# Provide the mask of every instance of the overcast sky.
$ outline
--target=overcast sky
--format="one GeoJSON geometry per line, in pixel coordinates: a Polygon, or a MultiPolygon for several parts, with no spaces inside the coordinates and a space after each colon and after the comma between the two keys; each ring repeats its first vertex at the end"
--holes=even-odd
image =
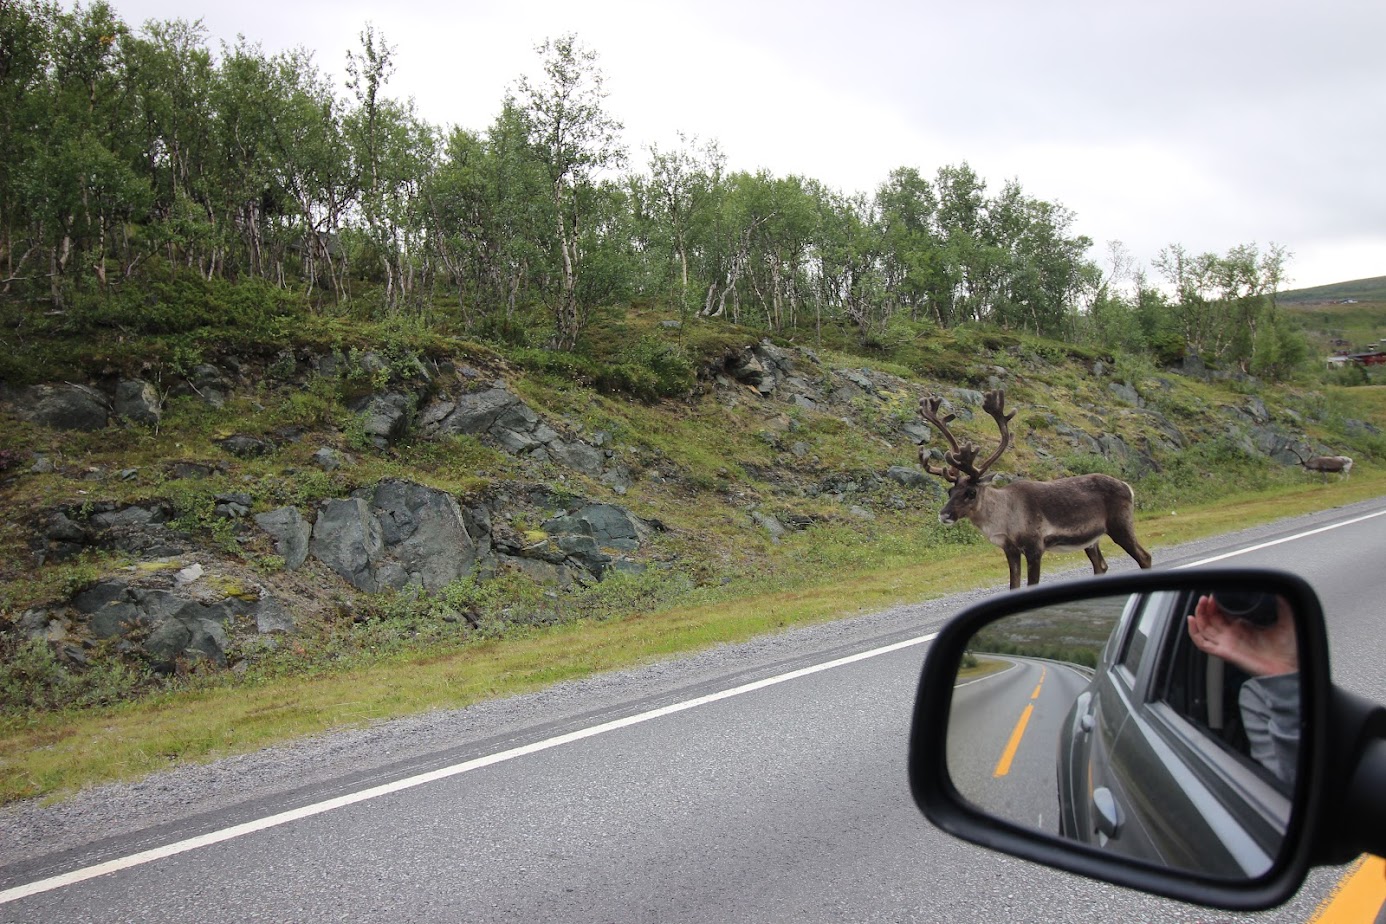
{"type": "Polygon", "coordinates": [[[149,19],[203,19],[213,49],[241,34],[270,53],[298,46],[309,48],[321,70],[341,79],[347,53],[368,21],[396,48],[397,69],[385,93],[413,100],[429,122],[485,130],[519,75],[538,73],[537,43],[572,31],[596,53],[607,80],[609,113],[622,122],[633,168],[644,168],[650,143],[674,148],[678,132],[718,141],[732,168],[809,176],[846,191],[872,192],[894,167],[911,166],[930,176],[942,165],[969,163],[995,192],[1012,177],[1032,196],[1063,204],[1077,214],[1077,230],[1095,241],[1091,257],[1102,262],[1108,240],[1121,240],[1146,267],[1167,243],[1220,254],[1241,243],[1280,244],[1292,251],[1290,289],[1386,274],[1386,2],[1280,2],[1276,0],[1147,0],[1143,3],[1000,0],[818,2],[550,0],[395,0],[387,4],[329,0],[111,0],[122,19],[136,28],[149,19]]]}

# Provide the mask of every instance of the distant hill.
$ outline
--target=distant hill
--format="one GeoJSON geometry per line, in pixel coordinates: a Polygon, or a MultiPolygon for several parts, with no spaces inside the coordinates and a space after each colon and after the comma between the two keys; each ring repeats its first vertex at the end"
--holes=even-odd
{"type": "Polygon", "coordinates": [[[1386,334],[1386,277],[1371,278],[1278,293],[1277,302],[1323,353],[1328,354],[1380,349],[1386,334]]]}
{"type": "Polygon", "coordinates": [[[1304,306],[1323,304],[1342,304],[1350,301],[1363,302],[1386,302],[1386,275],[1327,285],[1281,292],[1276,295],[1277,302],[1283,305],[1304,306]]]}

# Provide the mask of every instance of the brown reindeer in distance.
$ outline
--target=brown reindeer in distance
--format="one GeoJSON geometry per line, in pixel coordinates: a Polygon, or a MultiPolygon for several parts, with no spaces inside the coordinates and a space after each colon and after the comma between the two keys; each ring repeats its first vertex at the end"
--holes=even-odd
{"type": "Polygon", "coordinates": [[[1340,473],[1344,479],[1348,478],[1353,464],[1352,458],[1340,455],[1313,455],[1307,459],[1294,448],[1290,447],[1294,455],[1299,459],[1300,463],[1308,472],[1320,472],[1323,479],[1326,483],[1328,473],[1340,473]]]}
{"type": "Polygon", "coordinates": [[[1010,445],[1009,423],[1015,412],[1004,414],[1004,391],[996,390],[985,394],[982,409],[996,421],[1002,439],[997,449],[980,464],[975,463],[979,450],[974,442],[959,443],[947,426],[956,416],[938,417],[942,399],[932,395],[920,400],[920,415],[941,433],[951,448],[944,455],[944,468],[935,469],[930,463],[928,451],[921,446],[920,459],[926,471],[951,483],[947,500],[939,515],[946,526],[967,518],[1007,556],[1011,590],[1020,587],[1020,559],[1023,554],[1027,564],[1027,586],[1039,583],[1041,558],[1045,551],[1085,551],[1097,575],[1109,570],[1098,545],[1105,533],[1144,569],[1151,567],[1151,554],[1139,544],[1134,531],[1134,493],[1127,483],[1105,474],[1078,475],[1045,482],[1019,481],[1003,486],[992,485],[989,470],[1010,445]]]}

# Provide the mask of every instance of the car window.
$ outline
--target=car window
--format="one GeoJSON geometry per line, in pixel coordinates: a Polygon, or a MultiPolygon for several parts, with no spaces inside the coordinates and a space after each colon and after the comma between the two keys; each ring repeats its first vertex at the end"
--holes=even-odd
{"type": "Polygon", "coordinates": [[[1151,635],[1158,623],[1160,614],[1165,612],[1173,602],[1171,593],[1154,593],[1143,599],[1139,616],[1130,628],[1124,642],[1118,665],[1128,682],[1133,685],[1139,673],[1140,663],[1149,645],[1151,635]]]}
{"type": "Polygon", "coordinates": [[[1194,646],[1186,631],[1172,631],[1158,696],[1190,722],[1233,749],[1248,753],[1248,747],[1237,702],[1240,686],[1250,677],[1245,672],[1219,658],[1208,656],[1194,646]]]}
{"type": "Polygon", "coordinates": [[[1117,655],[1128,629],[1132,624],[1135,618],[1135,614],[1139,612],[1146,598],[1146,594],[1132,594],[1128,598],[1116,625],[1103,649],[1102,656],[1102,662],[1107,665],[1115,664],[1118,659],[1117,655]]]}
{"type": "Polygon", "coordinates": [[[1151,699],[1163,702],[1215,746],[1232,755],[1242,764],[1266,779],[1275,778],[1253,759],[1239,704],[1240,689],[1251,675],[1223,659],[1206,655],[1193,644],[1179,614],[1192,611],[1195,600],[1191,597],[1176,602],[1162,647],[1162,655],[1151,690],[1151,699]]]}

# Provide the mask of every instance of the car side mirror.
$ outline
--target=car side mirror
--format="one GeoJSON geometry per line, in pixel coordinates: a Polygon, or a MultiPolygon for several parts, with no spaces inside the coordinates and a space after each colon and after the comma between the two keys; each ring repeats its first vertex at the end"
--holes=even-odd
{"type": "Polygon", "coordinates": [[[1080,874],[1183,900],[1230,909],[1258,909],[1281,903],[1299,888],[1311,864],[1322,795],[1330,688],[1326,637],[1320,605],[1310,586],[1294,575],[1262,570],[1146,571],[1040,587],[991,599],[958,615],[932,644],[917,691],[908,769],[914,798],[927,817],[944,830],[978,844],[1080,874]]]}

